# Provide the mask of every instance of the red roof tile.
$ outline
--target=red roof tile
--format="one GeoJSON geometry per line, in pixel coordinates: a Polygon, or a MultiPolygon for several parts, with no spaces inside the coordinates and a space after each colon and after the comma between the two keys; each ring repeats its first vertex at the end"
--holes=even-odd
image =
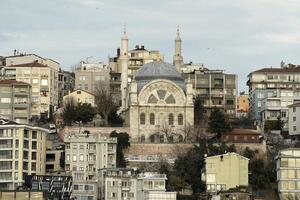
{"type": "Polygon", "coordinates": [[[0,85],[31,85],[25,82],[13,80],[0,80],[0,85]]]}
{"type": "Polygon", "coordinates": [[[15,65],[11,65],[7,67],[48,67],[48,66],[37,62],[33,62],[31,63],[27,63],[15,65]]]}

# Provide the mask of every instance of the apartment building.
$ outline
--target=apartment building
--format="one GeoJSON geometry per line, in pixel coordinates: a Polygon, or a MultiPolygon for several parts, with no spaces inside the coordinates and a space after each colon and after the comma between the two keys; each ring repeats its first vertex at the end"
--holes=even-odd
{"type": "Polygon", "coordinates": [[[268,117],[269,113],[271,118],[276,118],[282,114],[283,117],[289,115],[285,112],[287,111],[286,107],[291,104],[300,97],[300,66],[291,65],[291,64],[286,65],[282,62],[281,67],[277,68],[263,68],[252,72],[248,75],[248,79],[247,84],[249,88],[249,92],[250,112],[256,121],[258,125],[262,125],[263,116],[268,117]],[[276,109],[275,111],[262,114],[263,109],[267,111],[266,105],[273,108],[268,110],[276,109]],[[282,107],[285,109],[281,111],[282,107]]]}
{"type": "Polygon", "coordinates": [[[121,199],[134,200],[159,199],[165,199],[176,200],[176,192],[166,192],[166,187],[165,183],[167,179],[166,175],[153,172],[140,173],[133,169],[125,168],[112,168],[110,169],[104,169],[100,170],[99,175],[99,193],[100,199],[105,200],[117,200],[121,199]],[[154,198],[154,196],[158,197],[160,198],[154,198]]]}
{"type": "Polygon", "coordinates": [[[244,93],[241,93],[237,98],[237,117],[242,117],[242,116],[246,117],[248,115],[249,109],[249,95],[244,93]]]}
{"type": "Polygon", "coordinates": [[[299,199],[300,195],[300,149],[298,148],[287,148],[289,149],[284,149],[280,151],[275,159],[276,161],[277,182],[278,186],[278,190],[279,196],[281,200],[295,199],[299,199]]]}
{"type": "Polygon", "coordinates": [[[269,91],[265,93],[264,97],[261,101],[261,106],[260,111],[261,117],[261,121],[260,121],[263,128],[266,120],[276,120],[279,116],[284,123],[283,131],[284,130],[288,131],[287,130],[289,129],[288,124],[289,111],[288,106],[294,104],[292,103],[300,102],[300,90],[296,92],[292,90],[288,90],[278,89],[277,90],[269,91]]]}
{"type": "Polygon", "coordinates": [[[95,92],[97,88],[102,87],[108,87],[109,86],[110,76],[110,70],[108,66],[102,63],[88,63],[81,61],[78,67],[76,68],[75,73],[75,89],[79,89],[84,90],[88,92],[93,93],[95,92]]]}
{"type": "Polygon", "coordinates": [[[42,116],[49,117],[50,113],[56,109],[58,105],[58,99],[59,91],[58,85],[59,63],[53,60],[47,58],[43,58],[37,55],[33,54],[21,54],[12,56],[4,57],[4,64],[5,64],[2,68],[2,79],[7,79],[21,81],[30,84],[32,87],[32,108],[31,110],[33,119],[37,119],[42,116]]]}
{"type": "Polygon", "coordinates": [[[72,175],[73,179],[73,192],[72,196],[77,198],[79,200],[87,199],[92,200],[98,199],[97,174],[98,170],[105,168],[112,168],[116,167],[116,152],[117,138],[113,138],[102,136],[99,134],[90,134],[86,130],[85,132],[73,134],[66,134],[64,138],[65,146],[65,170],[67,174],[72,175]]]}
{"type": "Polygon", "coordinates": [[[65,105],[71,101],[72,101],[73,105],[77,105],[79,103],[86,103],[91,104],[94,108],[95,104],[95,95],[89,92],[79,89],[78,89],[73,92],[63,97],[63,105],[65,105]]]}
{"type": "Polygon", "coordinates": [[[248,167],[249,159],[240,155],[236,153],[227,153],[222,155],[213,156],[205,158],[205,170],[202,175],[202,180],[204,180],[206,184],[206,188],[208,193],[214,193],[218,191],[225,191],[238,186],[248,186],[248,167]]]}
{"type": "Polygon", "coordinates": [[[24,183],[24,179],[25,175],[45,175],[46,148],[46,138],[49,131],[45,129],[28,125],[19,124],[12,121],[1,119],[0,122],[0,190],[15,190],[24,183]]]}
{"type": "Polygon", "coordinates": [[[233,74],[227,74],[222,70],[211,70],[206,68],[202,65],[197,65],[190,63],[185,66],[182,70],[185,79],[187,83],[189,80],[192,84],[195,91],[195,95],[199,95],[201,99],[202,104],[208,116],[213,108],[218,108],[224,110],[228,114],[230,118],[235,118],[236,114],[236,103],[237,81],[237,75],[233,74]]]}
{"type": "Polygon", "coordinates": [[[0,117],[3,118],[21,123],[28,124],[31,118],[31,85],[27,83],[13,80],[0,80],[0,117]]]}
{"type": "Polygon", "coordinates": [[[300,103],[295,103],[288,106],[288,114],[289,118],[288,123],[289,131],[289,135],[295,137],[299,137],[300,135],[300,103]]]}

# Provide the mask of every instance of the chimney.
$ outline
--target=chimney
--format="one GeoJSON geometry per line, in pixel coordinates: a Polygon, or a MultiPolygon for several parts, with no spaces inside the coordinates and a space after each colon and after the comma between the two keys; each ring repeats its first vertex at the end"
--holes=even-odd
{"type": "Polygon", "coordinates": [[[135,48],[138,49],[139,49],[139,45],[136,45],[135,48]]]}
{"type": "Polygon", "coordinates": [[[16,48],[15,50],[14,48],[14,56],[16,56],[17,52],[16,48]]]}
{"type": "Polygon", "coordinates": [[[120,55],[120,48],[117,48],[117,57],[121,56],[120,55]]]}
{"type": "Polygon", "coordinates": [[[141,49],[144,50],[145,49],[143,44],[142,46],[141,44],[141,49]]]}

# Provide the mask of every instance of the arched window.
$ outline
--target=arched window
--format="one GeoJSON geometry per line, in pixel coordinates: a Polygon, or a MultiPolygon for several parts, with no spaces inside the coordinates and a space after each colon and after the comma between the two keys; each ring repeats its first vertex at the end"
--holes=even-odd
{"type": "Polygon", "coordinates": [[[150,136],[150,141],[151,143],[155,143],[155,134],[154,134],[150,136]]]}
{"type": "Polygon", "coordinates": [[[160,143],[164,143],[164,135],[160,135],[159,140],[160,138],[160,143]]]}
{"type": "Polygon", "coordinates": [[[179,135],[178,140],[179,142],[183,142],[183,136],[181,135],[179,135]]]}
{"type": "Polygon", "coordinates": [[[141,143],[145,143],[145,137],[146,136],[142,135],[140,141],[141,139],[141,143]]]}
{"type": "Polygon", "coordinates": [[[174,143],[174,136],[172,136],[174,135],[170,136],[169,141],[170,143],[174,143]]]}
{"type": "Polygon", "coordinates": [[[141,113],[140,116],[140,124],[145,124],[145,113],[141,113]]]}
{"type": "Polygon", "coordinates": [[[178,125],[183,125],[183,116],[184,115],[180,114],[178,116],[178,125]]]}
{"type": "Polygon", "coordinates": [[[155,125],[155,115],[156,114],[152,113],[150,115],[150,123],[151,125],[155,125]]]}
{"type": "Polygon", "coordinates": [[[168,121],[169,121],[169,125],[174,125],[174,115],[173,114],[169,114],[168,121]]]}

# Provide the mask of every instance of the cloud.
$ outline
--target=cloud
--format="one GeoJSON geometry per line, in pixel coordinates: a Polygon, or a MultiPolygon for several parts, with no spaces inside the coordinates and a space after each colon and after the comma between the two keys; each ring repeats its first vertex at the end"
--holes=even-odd
{"type": "Polygon", "coordinates": [[[50,1],[30,0],[26,1],[12,0],[1,0],[0,13],[0,55],[8,55],[16,48],[26,52],[32,52],[58,60],[63,67],[69,67],[85,57],[91,56],[105,62],[108,55],[114,56],[116,48],[120,45],[120,39],[124,23],[126,23],[131,49],[137,44],[143,44],[149,49],[160,50],[165,56],[166,61],[171,62],[174,50],[174,39],[177,25],[180,25],[184,57],[185,61],[192,61],[198,63],[203,63],[210,68],[224,69],[229,73],[238,73],[240,90],[246,90],[246,79],[249,72],[265,66],[278,66],[282,58],[287,62],[299,64],[300,40],[300,5],[298,0],[260,0],[256,1],[246,0],[228,0],[224,1],[216,0],[175,0],[171,1],[167,0],[142,1],[138,0],[112,0],[108,1],[94,0],[54,0],[50,1]]]}

